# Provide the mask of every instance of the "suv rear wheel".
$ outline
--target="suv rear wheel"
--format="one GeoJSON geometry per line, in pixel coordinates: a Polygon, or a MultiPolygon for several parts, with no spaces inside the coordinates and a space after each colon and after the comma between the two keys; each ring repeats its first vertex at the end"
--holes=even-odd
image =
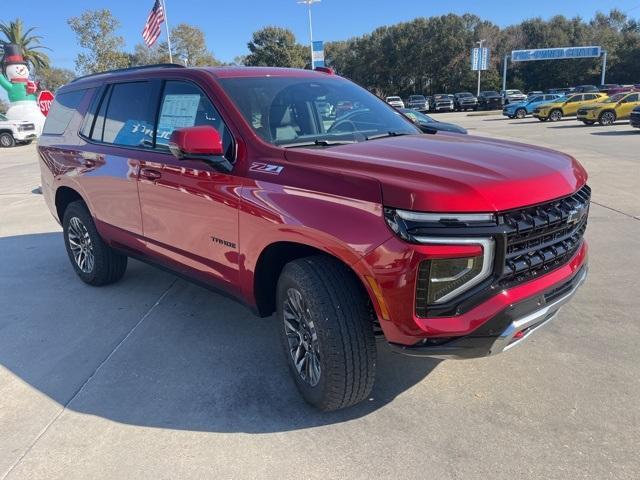
{"type": "Polygon", "coordinates": [[[106,244],[99,235],[90,213],[82,201],[76,201],[69,204],[64,213],[63,220],[63,232],[66,249],[70,260],[77,274],[85,283],[95,286],[105,285],[118,281],[125,273],[127,265],[127,257],[117,253],[106,244]]]}
{"type": "Polygon", "coordinates": [[[2,132],[4,133],[0,133],[0,147],[7,148],[15,146],[15,140],[12,134],[7,132],[2,132]]]}
{"type": "Polygon", "coordinates": [[[307,402],[324,411],[331,411],[357,404],[370,394],[375,379],[376,349],[370,310],[366,293],[348,268],[330,257],[314,256],[293,261],[287,264],[280,275],[277,288],[277,316],[288,365],[297,387],[307,402]]]}

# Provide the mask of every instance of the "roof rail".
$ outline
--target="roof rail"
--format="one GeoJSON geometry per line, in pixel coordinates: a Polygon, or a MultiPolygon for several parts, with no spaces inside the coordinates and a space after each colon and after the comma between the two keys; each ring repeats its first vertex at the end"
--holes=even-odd
{"type": "Polygon", "coordinates": [[[117,73],[133,71],[148,69],[153,68],[185,68],[185,66],[180,64],[168,63],[161,63],[157,64],[154,64],[137,66],[117,69],[108,70],[101,72],[94,73],[78,77],[71,81],[70,83],[76,82],[76,81],[88,78],[105,74],[117,73]]]}

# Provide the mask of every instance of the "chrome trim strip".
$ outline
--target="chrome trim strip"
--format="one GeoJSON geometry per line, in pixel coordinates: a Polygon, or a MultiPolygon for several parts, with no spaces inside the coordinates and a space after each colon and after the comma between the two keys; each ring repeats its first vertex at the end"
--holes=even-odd
{"type": "Polygon", "coordinates": [[[445,213],[429,213],[409,211],[396,209],[396,214],[402,219],[410,221],[422,222],[439,222],[443,220],[456,221],[465,223],[486,222],[495,222],[495,215],[490,213],[483,213],[465,214],[453,213],[449,214],[445,213]]]}
{"type": "Polygon", "coordinates": [[[447,245],[480,245],[483,250],[483,264],[480,273],[464,284],[442,297],[434,303],[438,304],[446,302],[461,293],[476,285],[491,275],[495,256],[495,243],[494,239],[489,237],[485,238],[463,238],[423,237],[414,237],[415,241],[424,244],[447,245]]]}
{"type": "Polygon", "coordinates": [[[494,355],[508,350],[518,345],[528,338],[531,334],[550,322],[558,313],[563,305],[567,303],[585,281],[589,268],[585,265],[580,277],[570,292],[555,301],[532,313],[514,321],[507,327],[491,346],[490,355],[494,355]],[[514,336],[519,332],[535,324],[540,322],[540,324],[526,332],[522,338],[512,342],[514,336]]]}

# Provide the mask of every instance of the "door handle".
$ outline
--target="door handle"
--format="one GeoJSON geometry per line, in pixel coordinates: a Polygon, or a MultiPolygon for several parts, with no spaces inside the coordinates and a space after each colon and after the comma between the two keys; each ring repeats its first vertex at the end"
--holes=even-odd
{"type": "Polygon", "coordinates": [[[150,180],[154,181],[159,179],[161,176],[161,172],[157,170],[149,168],[143,167],[140,171],[140,177],[150,180]]]}

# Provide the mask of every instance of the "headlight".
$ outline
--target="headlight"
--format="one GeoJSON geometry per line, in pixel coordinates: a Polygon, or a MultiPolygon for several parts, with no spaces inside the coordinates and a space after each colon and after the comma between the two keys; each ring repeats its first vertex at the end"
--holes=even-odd
{"type": "Polygon", "coordinates": [[[444,303],[475,286],[490,276],[493,270],[493,264],[495,256],[495,241],[491,238],[456,238],[420,237],[421,243],[439,245],[478,245],[482,247],[482,254],[468,257],[444,258],[431,259],[421,262],[418,273],[416,289],[417,305],[425,304],[419,300],[426,298],[427,305],[444,303]]]}
{"type": "Polygon", "coordinates": [[[482,270],[483,262],[483,256],[475,256],[477,257],[442,259],[435,259],[421,263],[418,276],[418,281],[417,292],[422,292],[426,293],[426,303],[430,305],[443,302],[459,293],[461,287],[465,287],[472,280],[478,276],[482,270]]]}
{"type": "MultiPolygon", "coordinates": [[[[433,258],[422,261],[419,267],[416,288],[416,313],[421,317],[428,305],[444,303],[464,292],[486,279],[492,274],[495,255],[495,240],[491,237],[451,236],[456,227],[479,227],[486,232],[482,227],[493,227],[497,226],[495,214],[489,213],[474,213],[470,214],[454,213],[427,213],[385,208],[385,218],[390,228],[401,238],[408,242],[425,245],[477,246],[482,247],[468,257],[460,257],[459,252],[451,258],[433,258]],[[446,229],[448,236],[437,236],[438,229],[446,229]]],[[[465,229],[465,234],[470,229],[465,229]]]]}
{"type": "Polygon", "coordinates": [[[490,213],[430,213],[409,211],[386,207],[384,210],[385,219],[389,227],[402,239],[414,243],[423,243],[417,237],[422,235],[422,230],[426,228],[448,227],[481,226],[496,226],[496,218],[494,214],[490,213]]]}

